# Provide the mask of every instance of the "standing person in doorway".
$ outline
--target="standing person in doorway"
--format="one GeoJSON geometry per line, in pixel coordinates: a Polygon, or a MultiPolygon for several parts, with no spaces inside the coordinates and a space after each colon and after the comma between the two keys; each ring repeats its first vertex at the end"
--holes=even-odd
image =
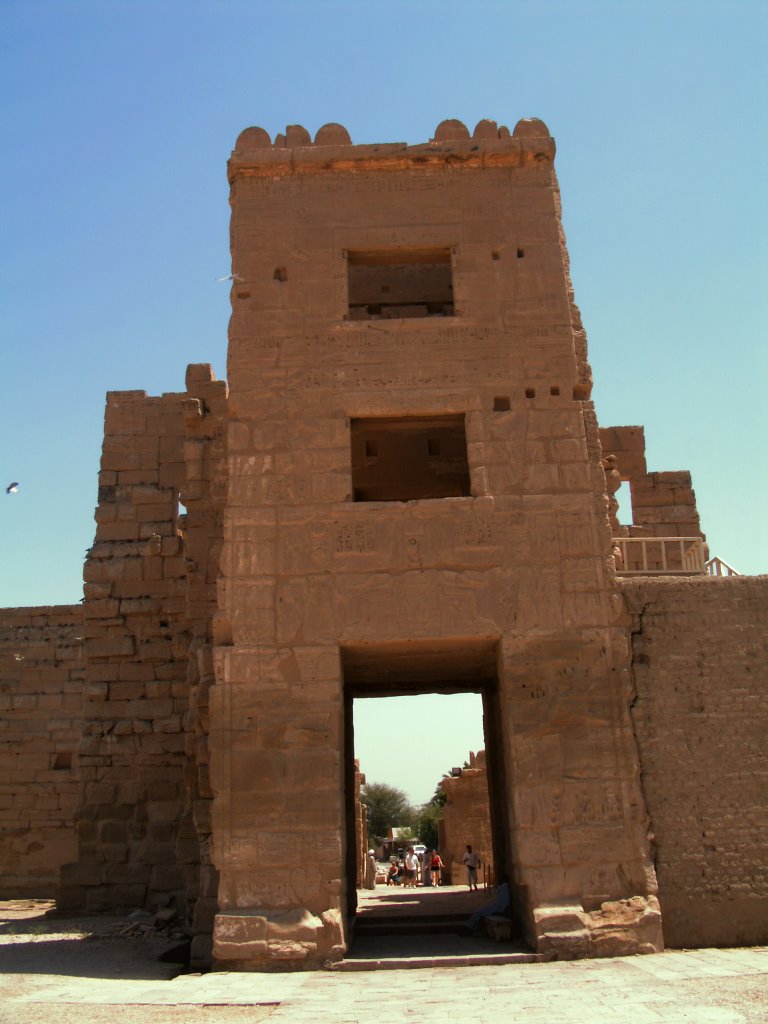
{"type": "Polygon", "coordinates": [[[363,884],[365,888],[371,890],[375,889],[375,881],[377,869],[374,850],[369,850],[366,859],[363,884]]]}
{"type": "Polygon", "coordinates": [[[473,852],[472,847],[469,843],[466,847],[466,851],[463,857],[463,862],[467,869],[467,883],[471,891],[472,890],[478,891],[477,878],[477,871],[480,861],[476,853],[473,852]]]}

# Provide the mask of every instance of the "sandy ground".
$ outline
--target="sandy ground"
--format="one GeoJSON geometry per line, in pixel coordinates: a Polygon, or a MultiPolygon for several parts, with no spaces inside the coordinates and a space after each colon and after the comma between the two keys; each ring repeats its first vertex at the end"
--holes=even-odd
{"type": "Polygon", "coordinates": [[[178,946],[183,939],[172,927],[165,933],[157,933],[151,918],[123,916],[56,917],[49,914],[55,903],[45,900],[0,901],[0,1022],[17,1024],[70,1023],[66,1018],[74,1017],[70,1024],[154,1024],[182,1022],[193,1024],[236,1024],[266,1021],[276,1007],[181,1005],[103,1005],[80,1002],[76,1006],[42,1002],[26,1002],[23,997],[33,997],[66,981],[78,979],[87,987],[88,979],[164,981],[177,976],[182,968],[179,964],[164,962],[158,958],[178,946]]]}

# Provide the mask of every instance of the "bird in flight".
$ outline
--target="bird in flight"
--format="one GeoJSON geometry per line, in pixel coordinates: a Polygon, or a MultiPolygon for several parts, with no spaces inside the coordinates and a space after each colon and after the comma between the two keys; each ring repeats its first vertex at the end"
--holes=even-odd
{"type": "Polygon", "coordinates": [[[243,281],[242,277],[238,274],[233,272],[232,274],[221,277],[214,279],[218,282],[230,281],[237,282],[241,282],[243,281]]]}
{"type": "Polygon", "coordinates": [[[14,494],[18,492],[19,484],[18,482],[11,482],[6,488],[6,494],[14,494]]]}

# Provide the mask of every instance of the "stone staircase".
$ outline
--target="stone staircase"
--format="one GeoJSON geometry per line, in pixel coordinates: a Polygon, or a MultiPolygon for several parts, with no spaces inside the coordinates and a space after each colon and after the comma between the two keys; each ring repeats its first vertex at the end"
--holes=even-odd
{"type": "Polygon", "coordinates": [[[468,917],[466,895],[459,895],[455,909],[450,906],[451,901],[428,899],[409,907],[363,906],[355,919],[352,941],[345,959],[328,967],[340,971],[361,971],[397,969],[474,966],[513,963],[537,962],[548,958],[530,952],[521,940],[516,939],[506,942],[496,942],[483,934],[470,932],[465,925],[468,917]]]}

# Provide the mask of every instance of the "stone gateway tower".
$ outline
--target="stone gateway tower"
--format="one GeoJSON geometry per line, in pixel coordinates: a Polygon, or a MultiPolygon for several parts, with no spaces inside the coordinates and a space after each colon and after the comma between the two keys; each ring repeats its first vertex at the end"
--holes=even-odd
{"type": "Polygon", "coordinates": [[[228,382],[215,380],[209,365],[191,365],[180,394],[108,393],[94,541],[85,561],[82,605],[0,610],[0,763],[8,778],[0,811],[0,893],[9,898],[56,894],[59,910],[170,909],[189,923],[195,966],[311,970],[343,956],[354,933],[362,828],[353,711],[355,698],[470,691],[482,695],[490,841],[495,877],[510,882],[516,931],[539,953],[565,958],[643,952],[678,946],[758,944],[768,941],[766,758],[768,631],[768,577],[712,576],[729,568],[705,551],[689,473],[647,471],[642,426],[597,426],[584,333],[570,285],[551,137],[541,121],[523,119],[512,131],[482,120],[471,135],[460,121],[443,121],[428,144],[352,145],[344,128],[326,124],[312,140],[298,125],[273,140],[257,127],[242,132],[230,160],[233,262],[228,382]],[[619,525],[615,493],[623,481],[631,486],[632,525],[619,525]]]}
{"type": "Polygon", "coordinates": [[[326,124],[313,140],[297,125],[273,141],[257,127],[241,133],[230,161],[233,277],[226,414],[226,495],[220,503],[223,537],[211,637],[216,678],[209,695],[211,857],[220,877],[212,943],[216,963],[240,968],[313,967],[342,955],[355,904],[352,699],[364,695],[473,691],[482,693],[496,871],[511,882],[518,925],[535,949],[567,956],[659,950],[662,931],[630,705],[633,697],[626,612],[617,586],[606,486],[583,330],[570,285],[550,132],[535,118],[508,129],[483,120],[471,135],[460,121],[443,121],[429,144],[352,145],[344,128],[326,124]]]}

